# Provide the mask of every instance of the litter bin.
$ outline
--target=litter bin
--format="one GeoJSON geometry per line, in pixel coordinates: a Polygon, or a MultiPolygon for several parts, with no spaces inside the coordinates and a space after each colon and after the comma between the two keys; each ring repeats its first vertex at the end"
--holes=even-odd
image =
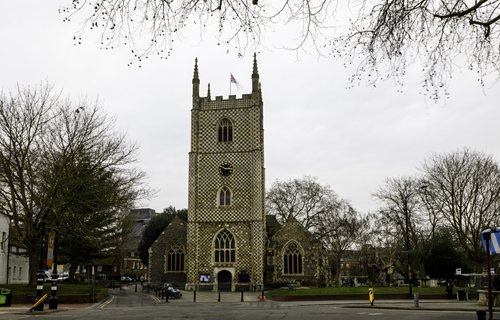
{"type": "Polygon", "coordinates": [[[414,307],[418,308],[419,306],[419,293],[414,293],[414,307]]]}
{"type": "Polygon", "coordinates": [[[12,296],[12,292],[10,289],[4,288],[0,288],[0,307],[9,307],[11,306],[12,296]]]}

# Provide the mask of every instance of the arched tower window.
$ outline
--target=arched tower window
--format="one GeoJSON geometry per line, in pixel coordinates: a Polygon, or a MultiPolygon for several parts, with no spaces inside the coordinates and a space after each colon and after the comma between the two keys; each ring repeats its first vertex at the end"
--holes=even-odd
{"type": "Polygon", "coordinates": [[[219,206],[230,206],[231,204],[231,192],[227,187],[223,187],[219,192],[219,206]]]}
{"type": "Polygon", "coordinates": [[[284,249],[283,262],[283,274],[303,274],[302,265],[302,254],[298,244],[294,242],[290,242],[284,249]]]}
{"type": "Polygon", "coordinates": [[[184,249],[182,245],[177,242],[174,242],[170,247],[167,253],[167,266],[166,271],[184,271],[184,249]]]}
{"type": "Polygon", "coordinates": [[[216,263],[235,263],[235,242],[234,237],[229,231],[224,229],[224,230],[220,231],[216,237],[214,246],[215,250],[215,259],[214,259],[216,263]]]}
{"type": "Polygon", "coordinates": [[[230,120],[226,118],[225,118],[220,121],[218,128],[218,141],[226,143],[227,142],[232,142],[232,124],[230,120]]]}

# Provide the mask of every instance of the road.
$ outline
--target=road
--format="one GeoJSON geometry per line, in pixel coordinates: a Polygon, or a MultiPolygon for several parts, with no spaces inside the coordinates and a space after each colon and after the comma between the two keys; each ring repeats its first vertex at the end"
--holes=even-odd
{"type": "Polygon", "coordinates": [[[201,295],[195,303],[191,292],[186,292],[181,300],[171,300],[167,303],[155,296],[141,291],[135,292],[136,287],[132,286],[121,290],[115,289],[108,300],[90,307],[52,312],[10,314],[6,319],[0,315],[0,319],[16,320],[23,319],[65,319],[69,320],[82,319],[118,319],[122,320],[133,319],[167,319],[234,320],[276,320],[280,319],[295,320],[303,319],[320,320],[344,319],[355,320],[379,319],[398,320],[402,319],[409,320],[423,319],[428,320],[461,319],[477,319],[475,312],[469,311],[439,311],[379,309],[352,307],[346,308],[341,304],[337,304],[306,302],[281,302],[269,301],[261,302],[253,300],[253,294],[247,296],[248,302],[240,302],[239,294],[223,295],[221,302],[217,302],[217,294],[213,293],[201,295]]]}

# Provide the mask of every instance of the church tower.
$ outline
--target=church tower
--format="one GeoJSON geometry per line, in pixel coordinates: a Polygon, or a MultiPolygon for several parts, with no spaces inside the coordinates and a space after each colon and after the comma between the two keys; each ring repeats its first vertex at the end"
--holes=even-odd
{"type": "Polygon", "coordinates": [[[209,84],[207,96],[200,97],[200,83],[197,59],[194,66],[191,120],[191,149],[189,155],[189,184],[186,263],[187,270],[186,289],[231,291],[258,288],[263,285],[265,244],[265,213],[263,105],[256,55],[254,53],[252,79],[252,92],[237,99],[235,95],[229,95],[228,100],[219,95],[212,99],[209,84]]]}

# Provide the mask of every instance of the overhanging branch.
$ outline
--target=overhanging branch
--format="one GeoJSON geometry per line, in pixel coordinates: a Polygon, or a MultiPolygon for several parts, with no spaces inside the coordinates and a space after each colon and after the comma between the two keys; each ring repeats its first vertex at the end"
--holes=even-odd
{"type": "Polygon", "coordinates": [[[454,12],[444,15],[434,14],[434,16],[441,19],[445,19],[455,17],[461,17],[466,15],[474,11],[475,11],[485,3],[489,0],[481,0],[475,5],[466,10],[462,11],[454,12]]]}

